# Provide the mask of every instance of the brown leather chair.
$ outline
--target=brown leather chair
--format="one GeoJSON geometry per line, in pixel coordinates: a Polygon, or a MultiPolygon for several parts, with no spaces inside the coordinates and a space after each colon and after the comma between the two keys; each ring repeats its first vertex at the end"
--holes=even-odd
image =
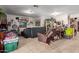
{"type": "Polygon", "coordinates": [[[50,41],[54,39],[54,35],[55,33],[53,33],[53,31],[50,30],[48,33],[46,33],[46,35],[40,33],[38,33],[38,39],[40,42],[47,43],[47,44],[50,44],[50,41]],[[53,34],[53,37],[52,37],[52,34],[53,34]],[[51,37],[52,37],[52,38],[51,37]]]}
{"type": "Polygon", "coordinates": [[[48,38],[44,35],[40,33],[38,33],[38,40],[42,42],[46,43],[47,39],[48,38]]]}

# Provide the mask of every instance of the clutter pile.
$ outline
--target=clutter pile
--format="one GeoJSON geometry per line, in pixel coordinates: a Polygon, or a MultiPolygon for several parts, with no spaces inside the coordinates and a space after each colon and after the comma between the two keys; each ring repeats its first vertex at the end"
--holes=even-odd
{"type": "Polygon", "coordinates": [[[12,32],[8,32],[8,34],[7,32],[3,41],[4,43],[4,48],[5,52],[9,52],[14,50],[17,49],[18,43],[18,39],[19,39],[17,35],[16,34],[12,32]]]}
{"type": "Polygon", "coordinates": [[[13,51],[18,48],[19,38],[17,34],[11,31],[6,31],[8,32],[0,32],[0,38],[1,36],[1,34],[3,38],[1,38],[0,39],[0,44],[2,47],[1,49],[0,47],[0,52],[6,52],[7,53],[13,51]]]}

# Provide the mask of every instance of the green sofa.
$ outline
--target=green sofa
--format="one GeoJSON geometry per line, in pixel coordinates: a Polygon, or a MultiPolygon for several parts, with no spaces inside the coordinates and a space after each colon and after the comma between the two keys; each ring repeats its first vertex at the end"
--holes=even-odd
{"type": "Polygon", "coordinates": [[[32,37],[30,38],[37,37],[37,34],[40,33],[45,33],[46,31],[44,27],[32,27],[34,28],[29,28],[25,29],[21,34],[23,34],[21,35],[27,38],[32,37]]]}

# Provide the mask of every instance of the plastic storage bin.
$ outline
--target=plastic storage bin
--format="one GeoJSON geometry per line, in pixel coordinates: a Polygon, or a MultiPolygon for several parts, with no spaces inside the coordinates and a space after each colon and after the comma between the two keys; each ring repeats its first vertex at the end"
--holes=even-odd
{"type": "Polygon", "coordinates": [[[9,43],[4,45],[5,51],[6,53],[9,52],[16,50],[18,46],[18,43],[17,45],[18,42],[11,42],[13,43],[9,43]]]}
{"type": "Polygon", "coordinates": [[[8,33],[7,33],[3,41],[4,43],[4,52],[10,52],[16,50],[18,47],[19,38],[15,33],[11,32],[10,32],[8,33]]]}

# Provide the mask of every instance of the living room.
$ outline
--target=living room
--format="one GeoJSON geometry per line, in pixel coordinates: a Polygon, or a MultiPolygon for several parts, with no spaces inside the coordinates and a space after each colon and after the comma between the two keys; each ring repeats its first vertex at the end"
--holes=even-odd
{"type": "Polygon", "coordinates": [[[41,53],[46,52],[79,52],[78,44],[79,42],[78,37],[79,39],[79,32],[78,34],[79,28],[79,6],[77,5],[0,5],[0,42],[3,42],[1,43],[0,44],[0,52],[5,53],[3,52],[8,53],[8,52],[15,53],[21,53],[34,52],[32,53],[37,52],[43,52],[41,53]]]}

